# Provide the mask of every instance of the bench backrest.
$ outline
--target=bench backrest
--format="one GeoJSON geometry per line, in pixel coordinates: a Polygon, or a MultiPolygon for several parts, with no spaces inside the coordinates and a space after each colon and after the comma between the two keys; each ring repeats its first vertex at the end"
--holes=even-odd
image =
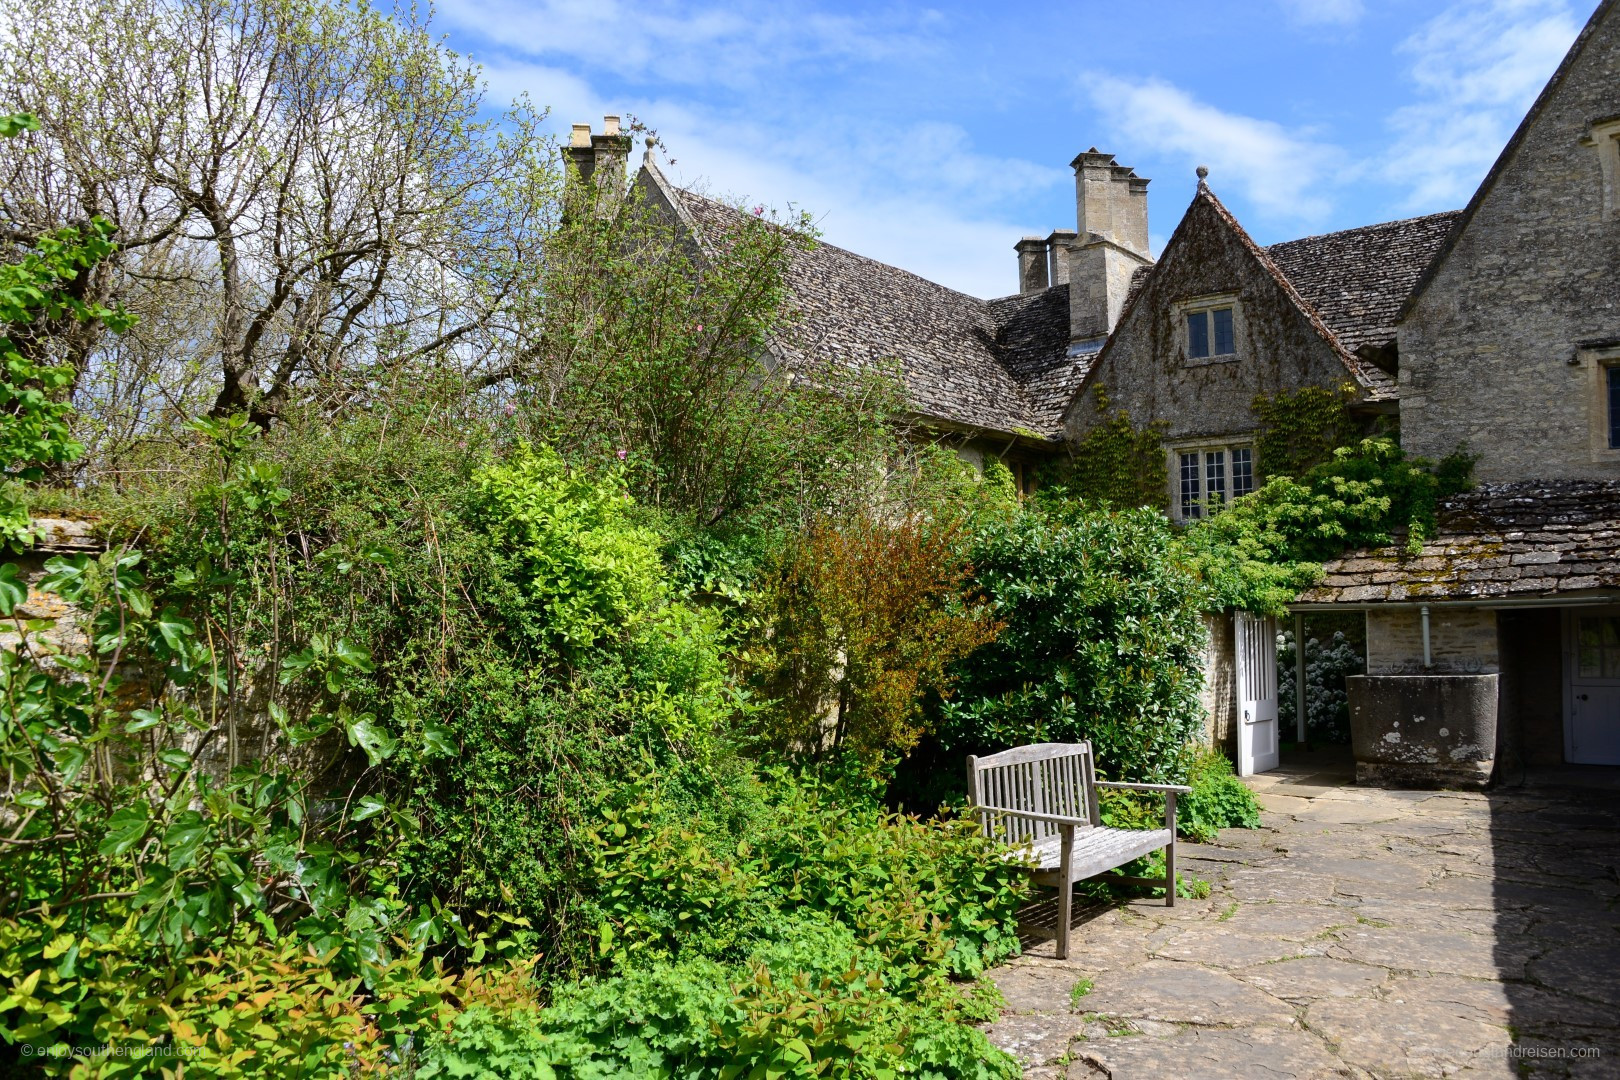
{"type": "Polygon", "coordinates": [[[984,832],[1010,842],[1038,841],[1057,834],[1057,824],[994,814],[997,809],[1050,814],[1099,823],[1095,792],[1095,770],[1089,741],[1074,744],[1046,743],[1019,747],[988,756],[967,758],[969,798],[972,806],[977,807],[984,832]]]}

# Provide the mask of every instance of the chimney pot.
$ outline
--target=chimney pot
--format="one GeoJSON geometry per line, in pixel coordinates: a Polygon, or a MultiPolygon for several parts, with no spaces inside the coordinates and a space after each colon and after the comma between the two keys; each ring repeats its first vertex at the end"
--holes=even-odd
{"type": "Polygon", "coordinates": [[[591,128],[589,124],[572,124],[570,147],[589,147],[591,143],[591,128]]]}
{"type": "Polygon", "coordinates": [[[1066,284],[1070,281],[1069,262],[1069,254],[1078,238],[1078,233],[1073,230],[1057,229],[1050,233],[1046,241],[1049,258],[1049,278],[1052,285],[1066,284]]]}
{"type": "Polygon", "coordinates": [[[603,134],[611,136],[620,134],[620,116],[616,115],[606,115],[604,118],[604,130],[603,134]]]}

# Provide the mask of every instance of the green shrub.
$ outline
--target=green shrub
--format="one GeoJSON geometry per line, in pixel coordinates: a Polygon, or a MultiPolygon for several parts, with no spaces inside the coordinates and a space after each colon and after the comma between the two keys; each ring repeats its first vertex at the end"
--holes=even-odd
{"type": "Polygon", "coordinates": [[[1006,625],[998,637],[959,663],[956,695],[941,706],[940,741],[947,753],[973,753],[1040,741],[1091,741],[1104,775],[1129,780],[1169,780],[1175,776],[1182,746],[1198,731],[1202,715],[1198,697],[1205,632],[1200,617],[1204,595],[1198,581],[1179,566],[1173,528],[1154,510],[1107,511],[1076,505],[1034,509],[981,530],[969,548],[976,583],[988,598],[993,616],[1006,625]]]}
{"type": "Polygon", "coordinates": [[[1235,775],[1231,763],[1224,754],[1216,750],[1203,749],[1194,753],[1187,771],[1187,783],[1193,789],[1178,799],[1178,831],[1184,837],[1199,842],[1211,842],[1220,829],[1238,827],[1252,829],[1260,826],[1259,805],[1252,791],[1235,775]]]}
{"type": "Polygon", "coordinates": [[[622,480],[617,475],[592,476],[571,467],[550,447],[521,447],[508,461],[484,467],[476,473],[475,521],[490,537],[502,560],[497,577],[510,586],[499,594],[500,610],[520,640],[542,652],[557,652],[572,659],[605,639],[633,631],[664,598],[657,533],[631,519],[632,506],[622,480]]]}

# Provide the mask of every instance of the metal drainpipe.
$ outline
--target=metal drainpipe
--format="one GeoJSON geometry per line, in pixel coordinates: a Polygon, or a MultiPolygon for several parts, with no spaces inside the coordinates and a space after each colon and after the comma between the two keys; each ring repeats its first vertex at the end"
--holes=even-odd
{"type": "Polygon", "coordinates": [[[1304,613],[1296,611],[1294,615],[1294,637],[1296,654],[1295,671],[1296,713],[1296,734],[1298,743],[1302,748],[1306,741],[1306,726],[1307,716],[1305,690],[1306,686],[1306,678],[1304,632],[1304,613]]]}
{"type": "Polygon", "coordinates": [[[1426,670],[1432,666],[1431,656],[1430,613],[1428,605],[1422,605],[1420,609],[1423,652],[1423,665],[1426,670]]]}

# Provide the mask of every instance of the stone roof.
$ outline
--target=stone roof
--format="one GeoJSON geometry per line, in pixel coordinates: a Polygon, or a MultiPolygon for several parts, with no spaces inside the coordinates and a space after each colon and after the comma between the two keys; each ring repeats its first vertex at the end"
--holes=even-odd
{"type": "Polygon", "coordinates": [[[1555,481],[1488,485],[1441,502],[1438,535],[1413,556],[1398,547],[1356,551],[1326,564],[1325,580],[1299,597],[1302,603],[1365,603],[1550,597],[1620,587],[1620,481],[1555,481]]]}
{"type": "Polygon", "coordinates": [[[1462,212],[1450,211],[1273,244],[1264,250],[1350,353],[1369,347],[1379,348],[1395,339],[1395,325],[1404,302],[1462,212]]]}
{"type": "Polygon", "coordinates": [[[1097,354],[1095,350],[1078,356],[1070,353],[1069,287],[1065,284],[1026,294],[1017,294],[988,302],[997,327],[996,347],[999,360],[1026,391],[1032,430],[1055,436],[1059,431],[1062,415],[1097,354]]]}
{"type": "MultiPolygon", "coordinates": [[[[1066,286],[987,302],[891,266],[821,242],[794,258],[787,271],[789,302],[799,318],[794,334],[777,344],[778,355],[794,370],[811,371],[829,362],[857,370],[878,370],[897,363],[905,383],[909,407],[922,418],[954,426],[1056,441],[1061,415],[1084,372],[1084,362],[1068,357],[1068,296],[1066,286]]],[[[721,231],[734,225],[741,213],[734,208],[670,184],[655,172],[655,177],[700,230],[721,231]]]]}
{"type": "MultiPolygon", "coordinates": [[[[1264,247],[1256,246],[1233,216],[1206,186],[1200,185],[1199,196],[1208,198],[1219,214],[1295,298],[1304,313],[1333,344],[1370,401],[1395,397],[1395,379],[1373,361],[1371,354],[1395,341],[1395,324],[1407,297],[1462,212],[1450,211],[1283,242],[1264,247]]],[[[1155,267],[1151,265],[1135,269],[1124,300],[1126,311],[1144,289],[1155,267]]]]}

